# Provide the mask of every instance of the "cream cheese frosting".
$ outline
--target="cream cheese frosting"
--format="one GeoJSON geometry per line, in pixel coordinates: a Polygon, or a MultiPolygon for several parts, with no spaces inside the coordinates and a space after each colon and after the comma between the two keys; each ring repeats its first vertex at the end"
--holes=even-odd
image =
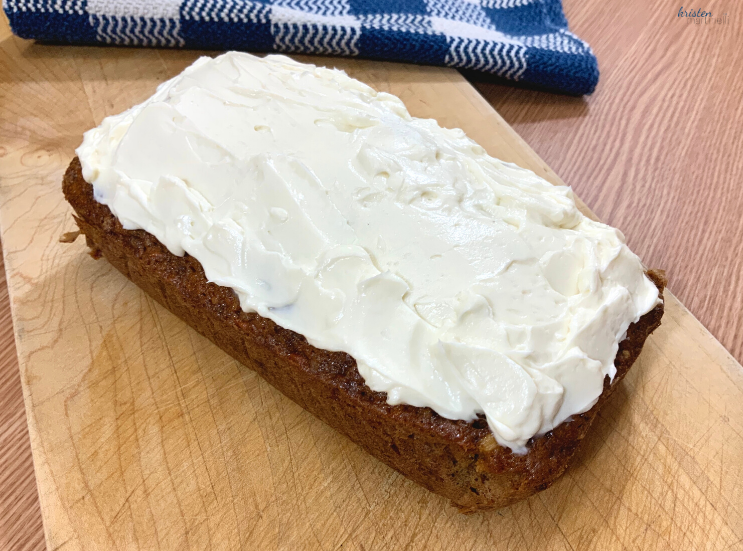
{"type": "Polygon", "coordinates": [[[387,393],[388,403],[427,406],[446,418],[470,420],[483,413],[498,443],[524,453],[528,440],[593,407],[602,391],[604,378],[615,376],[614,358],[628,327],[659,302],[658,292],[619,231],[587,218],[577,209],[571,189],[553,186],[530,171],[492,157],[460,130],[441,128],[435,120],[413,118],[398,97],[377,91],[339,71],[300,63],[276,54],[262,58],[234,51],[213,59],[204,57],[160,87],[150,99],[88,131],[77,153],[98,201],[108,206],[126,229],[145,229],[176,255],[190,254],[200,262],[209,281],[235,290],[245,311],[253,311],[305,336],[314,347],[350,353],[369,388],[387,393]]]}

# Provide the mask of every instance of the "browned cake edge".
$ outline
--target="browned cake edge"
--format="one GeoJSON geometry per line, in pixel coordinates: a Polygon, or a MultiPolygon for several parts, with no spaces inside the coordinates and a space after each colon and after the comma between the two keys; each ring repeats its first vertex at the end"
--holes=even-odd
{"type": "MultiPolygon", "coordinates": [[[[404,405],[391,406],[386,403],[386,395],[369,389],[357,370],[355,360],[346,353],[325,351],[311,346],[304,337],[254,313],[244,313],[233,290],[207,282],[201,264],[191,256],[176,257],[152,235],[142,230],[125,230],[107,207],[94,199],[92,186],[83,179],[78,157],[69,165],[63,180],[64,195],[76,213],[75,219],[95,259],[102,256],[149,295],[231,356],[255,371],[288,397],[349,438],[378,459],[424,487],[447,498],[463,512],[501,508],[547,488],[564,472],[600,408],[637,358],[648,335],[660,325],[663,309],[662,303],[629,327],[626,340],[621,341],[615,363],[617,374],[612,383],[606,377],[603,392],[595,407],[529,442],[529,452],[520,456],[497,444],[483,417],[472,422],[448,420],[430,409],[404,405]]],[[[662,271],[648,270],[648,274],[662,294],[666,281],[662,271]]]]}

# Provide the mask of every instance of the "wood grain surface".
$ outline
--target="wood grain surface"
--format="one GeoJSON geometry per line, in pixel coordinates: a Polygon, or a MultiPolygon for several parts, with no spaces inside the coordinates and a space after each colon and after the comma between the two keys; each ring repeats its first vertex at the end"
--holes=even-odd
{"type": "MultiPolygon", "coordinates": [[[[0,256],[0,550],[36,551],[46,548],[31,452],[13,331],[3,258],[0,256]]],[[[0,106],[4,105],[8,88],[8,69],[3,53],[5,44],[11,36],[4,13],[0,13],[0,106]]],[[[13,128],[3,123],[3,115],[0,113],[0,186],[4,183],[5,175],[3,159],[7,153],[13,128]]]]}
{"type": "Polygon", "coordinates": [[[37,493],[20,378],[13,333],[3,259],[0,255],[0,344],[0,418],[0,550],[31,550],[44,548],[43,528],[37,493]]]}
{"type": "MultiPolygon", "coordinates": [[[[477,87],[603,218],[625,230],[631,245],[651,265],[672,268],[671,289],[683,292],[695,311],[741,357],[735,338],[740,336],[741,289],[739,256],[734,256],[740,244],[740,159],[733,154],[739,150],[741,63],[739,48],[740,21],[732,19],[733,29],[703,36],[700,29],[680,29],[668,12],[674,7],[636,1],[597,7],[596,2],[565,2],[572,27],[597,49],[603,76],[596,94],[585,101],[479,82],[477,87]],[[686,157],[692,155],[705,166],[686,158],[679,160],[657,143],[681,144],[686,157]],[[708,218],[713,229],[706,233],[692,223],[708,218]],[[714,328],[718,305],[729,318],[714,328]],[[675,231],[659,234],[646,231],[651,222],[654,232],[671,225],[675,231]],[[648,189],[652,202],[636,196],[648,189]],[[702,282],[725,281],[719,289],[702,282]],[[661,261],[654,243],[664,244],[661,261]],[[632,193],[620,191],[623,186],[635,186],[632,193]],[[687,193],[702,187],[707,195],[687,193]],[[662,180],[664,189],[650,189],[662,180]],[[663,52],[674,47],[675,57],[663,52]]],[[[741,411],[724,408],[741,390],[736,364],[731,364],[732,388],[711,383],[700,386],[692,369],[682,389],[667,383],[668,373],[647,374],[658,397],[641,406],[634,403],[636,385],[646,386],[645,377],[625,383],[626,390],[614,398],[577,465],[554,493],[503,512],[514,535],[494,547],[517,546],[518,542],[583,549],[610,540],[628,548],[679,547],[740,548],[740,470],[728,468],[739,449],[741,411]],[[640,425],[638,419],[657,411],[666,400],[688,400],[694,406],[717,410],[722,435],[687,415],[674,420],[663,414],[640,425]],[[560,501],[571,497],[592,500],[605,512],[593,523],[586,520],[577,528],[576,518],[585,513],[583,506],[565,510],[560,501]],[[629,453],[632,464],[615,472],[592,472],[583,462],[629,453]],[[643,473],[646,490],[628,490],[625,480],[643,472],[640,463],[653,459],[661,473],[643,473]],[[634,432],[650,433],[652,446],[635,450],[634,432]],[[636,419],[615,434],[614,413],[636,419]],[[661,430],[664,422],[677,422],[684,426],[680,434],[661,430]],[[727,528],[720,519],[739,519],[727,528]],[[643,526],[643,520],[654,516],[656,522],[643,526]],[[599,496],[585,492],[598,486],[599,496]],[[709,451],[694,451],[690,442],[709,451]],[[656,482],[669,479],[668,489],[656,482]],[[729,449],[726,434],[734,435],[729,449]]],[[[144,98],[117,88],[118,98],[100,97],[100,90],[128,79],[147,88],[193,57],[194,53],[164,52],[165,62],[144,63],[138,72],[130,65],[150,58],[124,50],[113,50],[99,69],[83,73],[84,86],[74,71],[80,68],[66,49],[32,46],[10,37],[4,17],[0,18],[0,182],[25,180],[18,168],[51,177],[79,140],[81,119],[67,112],[78,102],[87,102],[91,121],[144,98]]],[[[36,549],[44,546],[10,326],[0,322],[0,430],[0,549],[36,549]]],[[[699,371],[721,353],[707,342],[690,359],[699,371]]],[[[410,540],[389,535],[365,548],[392,547],[410,540]]],[[[681,311],[680,328],[702,339],[703,332],[681,311]]],[[[211,387],[209,402],[229,389],[211,387]]],[[[379,490],[368,486],[369,478],[362,488],[379,497],[379,490]]],[[[405,510],[404,524],[412,513],[405,510]]]]}

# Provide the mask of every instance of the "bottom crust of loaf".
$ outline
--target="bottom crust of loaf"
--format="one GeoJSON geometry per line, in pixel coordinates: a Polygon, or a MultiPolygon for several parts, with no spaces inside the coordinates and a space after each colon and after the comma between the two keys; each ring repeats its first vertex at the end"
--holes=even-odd
{"type": "MultiPolygon", "coordinates": [[[[464,513],[504,507],[549,487],[564,472],[598,412],[638,356],[648,335],[660,325],[663,309],[662,303],[631,325],[614,361],[618,372],[611,385],[607,376],[602,394],[594,407],[529,442],[527,454],[519,455],[497,444],[483,417],[472,422],[445,419],[429,408],[386,404],[386,394],[372,391],[360,376],[354,359],[346,353],[322,350],[312,346],[300,335],[254,313],[244,313],[233,290],[208,282],[198,261],[191,256],[175,257],[154,236],[142,230],[125,230],[107,207],[94,199],[93,187],[83,179],[79,158],[73,159],[63,179],[64,196],[76,212],[75,219],[95,259],[102,256],[150,296],[234,358],[256,372],[291,399],[356,443],[376,458],[431,491],[444,496],[464,513]]],[[[662,294],[666,281],[662,271],[650,270],[646,272],[662,294]]]]}

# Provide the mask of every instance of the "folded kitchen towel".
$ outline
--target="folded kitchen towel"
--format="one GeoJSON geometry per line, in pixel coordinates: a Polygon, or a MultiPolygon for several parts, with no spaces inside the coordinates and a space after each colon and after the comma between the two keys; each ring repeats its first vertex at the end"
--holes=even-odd
{"type": "Polygon", "coordinates": [[[508,79],[576,95],[592,93],[599,75],[596,59],[589,45],[569,31],[560,0],[92,0],[5,0],[4,8],[13,30],[18,36],[56,43],[175,47],[224,50],[230,49],[342,55],[448,66],[493,74],[508,79]]]}

